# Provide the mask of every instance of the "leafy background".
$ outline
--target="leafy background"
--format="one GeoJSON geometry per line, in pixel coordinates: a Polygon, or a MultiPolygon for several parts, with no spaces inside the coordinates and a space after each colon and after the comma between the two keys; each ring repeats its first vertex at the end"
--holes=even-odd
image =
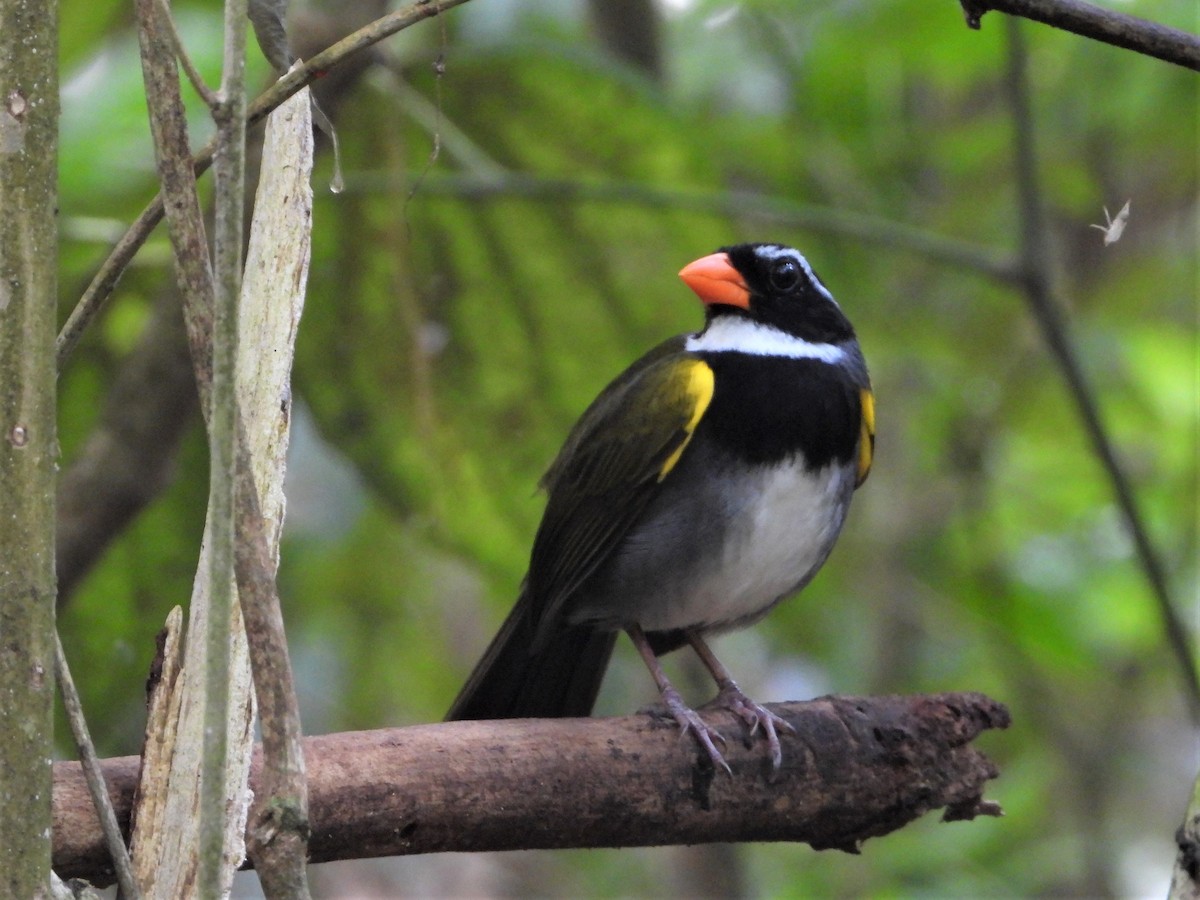
{"type": "MultiPolygon", "coordinates": [[[[1195,734],[1151,595],[1071,399],[1016,286],[928,249],[949,238],[989,259],[1010,259],[1021,243],[1013,164],[1013,115],[1003,87],[1009,45],[999,13],[970,32],[953,2],[514,2],[479,0],[391,40],[356,81],[330,86],[327,101],[340,131],[347,190],[331,194],[329,155],[319,165],[312,276],[297,354],[288,518],[280,581],[307,733],[437,721],[514,597],[542,506],[533,486],[575,417],[611,376],[663,336],[698,326],[698,306],[673,273],[721,244],[763,238],[802,247],[856,324],[873,372],[878,402],[878,458],[833,558],[812,586],[751,631],[720,639],[717,650],[751,694],[766,700],[840,693],[983,690],[1011,705],[1014,727],[982,741],[1004,773],[991,790],[1007,817],[947,826],[930,817],[851,856],[786,845],[512,854],[336,863],[313,869],[320,896],[531,895],[1151,896],[1163,894],[1197,759],[1195,734]]],[[[1035,136],[1054,267],[1077,347],[1190,627],[1197,615],[1197,81],[1194,73],[1025,22],[1035,136]],[[1133,199],[1124,238],[1106,249],[1091,224],[1133,199]]],[[[103,754],[137,752],[152,639],[172,605],[187,602],[202,525],[208,462],[197,419],[177,450],[172,482],[114,543],[60,610],[60,626],[103,754]]],[[[62,317],[109,245],[154,191],[154,172],[129,11],[111,0],[63,0],[62,317]]],[[[68,472],[170,277],[166,237],[152,239],[60,379],[62,466],[68,472]]],[[[182,0],[173,6],[188,48],[213,84],[219,61],[219,10],[182,0]]],[[[621,646],[600,703],[602,713],[629,712],[652,699],[653,687],[630,648],[621,646]]],[[[300,11],[293,39],[323,43],[370,10],[331,5],[300,11]]],[[[1120,8],[1176,27],[1195,28],[1195,6],[1180,0],[1136,0],[1120,8]]]]}

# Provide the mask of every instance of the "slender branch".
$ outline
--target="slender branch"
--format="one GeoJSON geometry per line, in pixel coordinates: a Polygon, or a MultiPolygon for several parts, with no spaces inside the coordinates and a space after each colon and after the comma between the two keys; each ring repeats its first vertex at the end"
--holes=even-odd
{"type": "MultiPolygon", "coordinates": [[[[180,292],[172,280],[160,287],[150,321],[133,350],[127,356],[105,402],[104,410],[84,445],[59,475],[56,560],[59,590],[58,604],[60,615],[84,576],[129,523],[170,484],[176,469],[176,450],[197,409],[197,388],[181,314],[180,292]]],[[[365,54],[352,63],[341,66],[322,82],[327,104],[338,104],[368,70],[370,61],[365,54]]],[[[329,37],[313,20],[298,21],[294,35],[304,52],[316,52],[328,45],[329,37]]],[[[71,341],[59,344],[60,367],[80,333],[70,321],[64,329],[71,341]]]]}
{"type": "Polygon", "coordinates": [[[382,17],[359,29],[308,60],[299,64],[257,98],[249,108],[249,120],[252,125],[261,120],[286,99],[330,70],[359,52],[412,25],[463,4],[469,0],[416,0],[411,4],[382,17]]]}
{"type": "MultiPolygon", "coordinates": [[[[233,594],[232,499],[221,508],[222,484],[232,493],[232,451],[222,454],[221,449],[233,436],[232,424],[223,433],[214,410],[227,409],[232,420],[236,402],[214,403],[215,385],[232,392],[233,366],[228,354],[236,352],[236,332],[230,349],[225,333],[214,335],[220,324],[216,284],[209,257],[188,139],[168,14],[157,0],[136,0],[139,35],[151,125],[188,338],[202,410],[210,422],[209,435],[211,473],[207,555],[203,554],[195,603],[192,621],[206,623],[191,636],[197,642],[204,638],[203,670],[203,728],[195,731],[202,736],[200,822],[200,853],[209,864],[200,863],[200,893],[208,897],[223,894],[225,859],[228,748],[229,744],[230,674],[233,594]]],[[[168,779],[164,810],[191,798],[192,784],[168,779]]],[[[240,275],[242,195],[235,191],[230,202],[237,203],[234,264],[240,275]]],[[[218,216],[218,247],[227,246],[231,237],[221,229],[227,223],[218,216]]],[[[244,127],[233,139],[238,144],[231,155],[238,157],[244,142],[244,127]]],[[[164,850],[148,842],[142,849],[156,856],[164,850]]],[[[190,864],[173,858],[175,870],[187,870],[190,864]]],[[[236,31],[244,56],[244,27],[236,31]]],[[[242,120],[242,103],[234,104],[237,119],[242,120]]],[[[219,135],[229,141],[228,128],[219,135]]],[[[232,153],[223,152],[223,162],[232,153]]]]}
{"type": "Polygon", "coordinates": [[[1054,360],[1059,366],[1093,448],[1110,483],[1142,569],[1155,600],[1167,642],[1179,666],[1191,719],[1200,725],[1200,679],[1187,630],[1170,595],[1164,567],[1151,540],[1132,487],[1121,464],[1100,413],[1098,401],[1074,349],[1060,305],[1055,296],[1049,258],[1049,235],[1042,206],[1033,134],[1033,119],[1026,76],[1026,57],[1019,21],[1008,19],[1009,48],[1006,87],[1014,118],[1014,153],[1021,224],[1021,252],[1025,298],[1054,360]]]}
{"type": "Polygon", "coordinates": [[[992,10],[1026,18],[1083,36],[1191,69],[1200,71],[1200,38],[1192,34],[1079,0],[960,0],[969,28],[980,29],[982,15],[992,10]]]}
{"type": "MultiPolygon", "coordinates": [[[[469,0],[416,0],[411,4],[372,22],[297,66],[258,97],[247,109],[247,125],[257,124],[288,98],[332,69],[372,45],[420,21],[464,3],[469,0]]],[[[102,309],[124,271],[163,216],[163,201],[161,193],[152,200],[113,248],[76,305],[58,338],[58,366],[60,370],[86,329],[102,309]]],[[[216,143],[213,139],[194,157],[194,173],[199,176],[211,166],[216,143]]]]}
{"type": "MultiPolygon", "coordinates": [[[[482,201],[515,197],[544,202],[591,202],[638,205],[656,209],[687,210],[753,220],[765,224],[838,235],[881,246],[909,251],[945,264],[971,270],[1009,286],[1019,286],[1022,275],[1016,258],[979,246],[870,215],[798,203],[749,191],[718,191],[660,187],[647,183],[611,180],[589,181],[505,172],[479,176],[427,175],[421,186],[422,194],[482,201]]],[[[390,175],[379,176],[361,175],[347,180],[346,191],[408,190],[404,180],[390,175]]]]}
{"type": "Polygon", "coordinates": [[[136,0],[135,5],[146,95],[161,190],[168,203],[167,227],[172,246],[177,283],[181,293],[185,315],[191,323],[188,332],[193,365],[207,377],[197,377],[202,408],[208,408],[212,361],[211,341],[213,297],[215,291],[202,210],[199,202],[195,172],[191,160],[186,118],[166,15],[157,0],[136,0]]]}
{"type": "Polygon", "coordinates": [[[184,45],[176,27],[168,5],[167,0],[155,0],[162,20],[162,26],[172,45],[175,56],[184,71],[196,93],[211,110],[216,106],[218,99],[215,93],[207,86],[199,72],[195,67],[184,45]]]}
{"type": "MultiPolygon", "coordinates": [[[[259,702],[264,756],[248,827],[247,846],[268,897],[309,898],[306,871],[307,843],[311,830],[298,706],[275,579],[276,561],[264,555],[268,545],[262,516],[248,500],[254,492],[239,483],[237,511],[239,538],[236,548],[239,597],[248,634],[251,663],[259,702]]],[[[239,480],[244,471],[239,465],[239,480]]]]}
{"type": "Polygon", "coordinates": [[[93,806],[99,819],[106,846],[115,867],[118,884],[125,900],[140,900],[141,894],[132,872],[130,857],[105,782],[100,762],[89,732],[78,693],[74,683],[60,638],[55,633],[55,672],[68,721],[76,744],[93,806]]]}
{"type": "Polygon", "coordinates": [[[95,274],[58,334],[56,342],[56,365],[60,374],[86,330],[97,317],[133,258],[149,236],[162,220],[164,211],[162,195],[158,194],[143,210],[113,247],[95,274]]]}
{"type": "MultiPolygon", "coordinates": [[[[299,722],[274,578],[274,562],[254,473],[256,456],[249,450],[249,437],[234,402],[227,403],[229,448],[223,463],[219,448],[222,404],[216,398],[223,371],[227,388],[234,383],[230,353],[236,358],[237,319],[227,315],[214,327],[214,281],[208,260],[173,59],[167,53],[162,16],[152,0],[138,0],[144,11],[146,42],[156,78],[146,77],[172,238],[175,246],[196,380],[210,429],[214,482],[224,473],[227,511],[210,502],[210,523],[226,522],[234,546],[223,560],[211,561],[206,653],[210,666],[209,696],[219,698],[205,705],[206,759],[219,770],[202,780],[205,797],[201,808],[217,812],[207,823],[207,863],[204,876],[223,884],[225,784],[228,734],[220,698],[227,675],[232,604],[230,568],[235,568],[258,692],[263,699],[263,730],[274,765],[252,829],[252,849],[257,860],[268,860],[265,870],[282,870],[287,896],[307,897],[303,866],[307,819],[303,785],[303,762],[299,755],[299,722]],[[228,596],[224,616],[211,603],[223,590],[228,596]],[[279,852],[296,844],[287,837],[301,837],[296,852],[279,852]],[[278,813],[285,802],[296,804],[291,812],[278,813]],[[285,865],[272,866],[282,856],[285,865]]],[[[240,291],[243,196],[237,190],[219,200],[217,247],[222,248],[226,274],[233,271],[235,279],[223,283],[225,291],[240,291]]],[[[243,115],[230,103],[219,108],[228,141],[237,148],[244,146],[244,129],[229,126],[243,115]]],[[[255,407],[278,411],[276,378],[255,379],[255,387],[276,391],[255,407]]],[[[295,324],[287,303],[281,305],[284,333],[294,335],[295,324]]],[[[270,411],[256,423],[278,447],[280,439],[268,426],[270,411]]],[[[291,271],[278,279],[285,285],[302,285],[304,280],[291,271]]],[[[304,208],[298,212],[306,249],[309,214],[304,208]]],[[[270,290],[262,288],[248,304],[257,309],[270,290]]],[[[308,153],[311,161],[311,126],[305,124],[308,153]]],[[[299,189],[291,184],[284,194],[295,199],[299,189]]],[[[309,162],[303,169],[302,186],[306,192],[309,162]]],[[[265,483],[281,484],[282,478],[265,476],[265,483]]],[[[284,411],[282,445],[286,446],[286,415],[284,411]]],[[[227,81],[222,94],[235,95],[227,81]]],[[[278,362],[286,357],[276,352],[271,358],[278,362]]],[[[212,539],[208,544],[214,552],[219,541],[212,539]]],[[[277,347],[276,335],[264,339],[277,347]]],[[[211,882],[200,893],[212,892],[211,882]]],[[[301,255],[306,269],[307,249],[301,255]]]]}
{"type": "Polygon", "coordinates": [[[245,69],[247,0],[225,0],[224,52],[221,84],[213,116],[216,126],[214,164],[214,282],[216,287],[212,339],[213,367],[211,402],[208,424],[210,471],[208,511],[209,569],[209,605],[205,641],[204,737],[199,796],[200,850],[198,889],[200,896],[220,896],[226,891],[226,763],[229,746],[227,723],[231,693],[230,663],[232,659],[229,637],[235,625],[234,608],[238,601],[235,581],[236,529],[234,517],[238,407],[236,371],[239,338],[238,323],[242,273],[246,122],[245,69]]]}
{"type": "MultiPolygon", "coordinates": [[[[273,580],[274,568],[262,513],[262,506],[253,474],[254,456],[248,449],[248,436],[239,417],[235,418],[237,439],[237,548],[235,562],[239,594],[250,636],[249,648],[261,697],[265,698],[263,725],[269,744],[276,733],[289,731],[278,724],[278,709],[287,707],[277,696],[291,697],[294,712],[295,701],[286,654],[286,648],[273,580]]],[[[194,263],[193,289],[184,291],[188,339],[192,346],[195,375],[206,418],[213,420],[213,369],[212,328],[214,287],[205,249],[191,163],[186,150],[186,139],[181,130],[169,145],[173,178],[164,180],[164,191],[168,199],[169,220],[176,246],[183,248],[184,264],[194,263]]],[[[153,100],[150,107],[170,119],[162,110],[179,110],[172,120],[182,124],[182,103],[178,95],[177,78],[167,78],[174,92],[163,98],[158,90],[148,91],[153,100]]],[[[256,406],[276,411],[286,424],[286,412],[279,414],[277,379],[257,380],[272,395],[256,406]]],[[[255,433],[270,432],[269,439],[279,441],[274,431],[266,425],[271,412],[257,418],[255,433]]],[[[160,46],[157,58],[160,65],[173,70],[173,63],[160,46]]],[[[296,768],[296,753],[284,754],[284,769],[296,768]]],[[[303,788],[290,794],[299,795],[300,819],[304,820],[303,788]]],[[[294,322],[288,315],[283,332],[294,335],[294,322]]],[[[299,283],[293,272],[280,279],[290,285],[299,283]]],[[[301,217],[307,246],[307,211],[301,217]]],[[[279,348],[277,338],[264,338],[274,347],[279,348]]],[[[297,747],[299,725],[297,716],[294,729],[297,747]]],[[[240,249],[240,235],[230,238],[240,249]]],[[[281,353],[269,354],[272,360],[282,359],[281,353]]],[[[270,834],[258,842],[270,844],[270,834]]],[[[260,795],[264,804],[273,797],[260,795]]],[[[297,890],[289,895],[302,896],[297,890]]],[[[180,279],[188,287],[187,277],[180,279]]],[[[272,517],[278,521],[278,509],[272,517]]]]}
{"type": "MultiPolygon", "coordinates": [[[[459,722],[314,737],[304,740],[314,828],[309,857],[313,862],[403,854],[531,848],[642,846],[737,841],[804,841],[816,848],[857,852],[863,840],[888,833],[939,807],[946,822],[1000,813],[999,807],[981,796],[997,768],[970,742],[986,730],[1009,726],[1007,709],[978,693],[901,697],[828,697],[801,703],[772,704],[770,708],[797,728],[797,734],[782,734],[783,766],[774,780],[760,742],[748,747],[733,739],[744,726],[731,712],[712,713],[711,722],[731,738],[726,754],[733,778],[704,765],[690,742],[681,743],[675,723],[645,715],[604,719],[533,719],[492,722],[459,722]]],[[[76,762],[55,764],[54,866],[61,876],[103,878],[108,863],[76,762]]],[[[117,796],[118,816],[126,815],[137,769],[136,756],[105,761],[105,773],[117,796]]],[[[261,761],[257,754],[250,785],[259,789],[261,761]]]]}

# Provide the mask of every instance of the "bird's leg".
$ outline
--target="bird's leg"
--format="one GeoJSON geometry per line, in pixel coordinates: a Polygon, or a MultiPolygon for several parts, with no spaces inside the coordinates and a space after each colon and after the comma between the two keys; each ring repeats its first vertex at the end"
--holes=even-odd
{"type": "Polygon", "coordinates": [[[795,728],[788,722],[752,700],[744,694],[699,634],[686,629],[686,638],[714,679],[719,689],[718,696],[708,705],[725,708],[734,712],[746,722],[752,737],[761,725],[767,740],[774,771],[781,767],[782,751],[777,729],[795,733],[795,728]]]}
{"type": "Polygon", "coordinates": [[[731,769],[715,745],[714,740],[724,744],[725,740],[719,732],[707,725],[697,713],[685,704],[677,690],[672,686],[640,626],[635,624],[627,627],[626,631],[655,681],[667,710],[679,725],[683,734],[691,732],[697,741],[707,753],[714,766],[723,768],[728,774],[732,775],[731,769]]]}

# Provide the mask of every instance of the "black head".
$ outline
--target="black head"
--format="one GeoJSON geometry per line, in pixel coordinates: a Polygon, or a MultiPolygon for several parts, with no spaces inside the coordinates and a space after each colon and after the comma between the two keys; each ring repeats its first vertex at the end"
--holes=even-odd
{"type": "Polygon", "coordinates": [[[753,243],[728,246],[685,267],[680,274],[706,305],[708,321],[724,316],[738,316],[754,320],[810,342],[836,344],[853,339],[855,332],[838,305],[803,256],[794,249],[773,243],[753,243]]]}
{"type": "Polygon", "coordinates": [[[799,251],[779,244],[755,243],[724,247],[720,252],[726,253],[733,267],[743,278],[750,294],[748,309],[710,307],[709,315],[728,313],[745,315],[811,342],[837,343],[854,338],[853,328],[828,290],[799,251]]]}

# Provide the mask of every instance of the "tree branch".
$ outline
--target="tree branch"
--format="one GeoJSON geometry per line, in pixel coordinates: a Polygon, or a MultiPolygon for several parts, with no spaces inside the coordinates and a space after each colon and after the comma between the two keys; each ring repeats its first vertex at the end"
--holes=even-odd
{"type": "MultiPolygon", "coordinates": [[[[248,342],[237,365],[245,382],[238,389],[238,403],[251,414],[254,430],[247,430],[233,400],[226,398],[226,438],[219,441],[215,433],[221,403],[214,400],[219,379],[232,389],[238,316],[225,312],[225,329],[215,340],[224,357],[214,353],[214,280],[208,261],[173,59],[167,54],[163,13],[153,0],[140,0],[144,54],[148,59],[147,89],[171,231],[202,408],[213,427],[212,452],[214,474],[225,472],[228,481],[221,511],[211,502],[207,548],[213,571],[202,594],[212,599],[232,588],[232,579],[221,574],[235,567],[245,629],[209,608],[207,625],[202,625],[204,603],[194,603],[188,670],[195,672],[195,644],[201,634],[208,634],[205,654],[216,682],[226,677],[230,657],[242,659],[247,635],[258,694],[263,698],[263,732],[272,762],[251,829],[250,849],[273,877],[289,886],[278,895],[305,897],[303,840],[307,827],[298,715],[274,581],[282,506],[282,474],[288,427],[287,381],[307,266],[310,212],[311,125],[307,119],[292,128],[297,144],[307,143],[307,160],[303,165],[274,158],[260,187],[273,186],[275,231],[268,236],[258,220],[251,241],[249,296],[242,302],[247,314],[248,342]],[[215,524],[224,521],[239,534],[225,563],[216,562],[215,524]],[[230,654],[231,634],[238,652],[230,654]],[[167,71],[171,77],[150,77],[167,71]]],[[[241,270],[242,177],[239,162],[221,184],[232,194],[218,204],[218,246],[225,276],[218,284],[226,296],[239,289],[241,270]]],[[[227,73],[241,67],[242,48],[228,48],[220,112],[227,145],[224,158],[237,157],[244,142],[239,85],[227,73]]],[[[200,893],[218,893],[228,843],[221,828],[200,839],[208,854],[201,873],[210,882],[200,893]]],[[[219,684],[210,684],[206,714],[215,720],[204,731],[208,755],[219,761],[243,756],[220,747],[226,713],[210,700],[219,684]]],[[[215,808],[224,823],[225,789],[217,776],[202,780],[209,794],[201,809],[215,808]]],[[[237,796],[243,792],[236,772],[228,789],[237,796]]],[[[230,30],[241,34],[241,16],[234,15],[230,30]]],[[[171,772],[178,774],[178,760],[170,759],[171,772]]],[[[193,790],[191,781],[178,789],[193,790]]],[[[154,799],[155,808],[170,810],[154,799]]]]}
{"type": "MultiPolygon", "coordinates": [[[[172,247],[175,273],[187,317],[198,320],[189,330],[190,347],[195,366],[211,373],[212,359],[211,337],[214,284],[204,224],[191,157],[184,103],[181,96],[169,15],[163,4],[152,0],[136,0],[135,11],[150,125],[162,195],[167,201],[167,228],[172,247]]],[[[201,391],[202,407],[208,409],[211,400],[206,391],[201,391]]]]}
{"type": "Polygon", "coordinates": [[[1049,256],[1050,240],[1041,199],[1034,142],[1033,120],[1026,76],[1026,56],[1019,22],[1010,18],[1008,25],[1008,69],[1004,87],[1014,116],[1014,160],[1021,230],[1022,287],[1031,313],[1077,407],[1088,438],[1113,491],[1123,519],[1157,607],[1167,643],[1179,667],[1185,698],[1193,724],[1200,724],[1200,679],[1189,633],[1172,600],[1163,565],[1152,542],[1135,495],[1101,417],[1098,400],[1072,344],[1059,299],[1055,295],[1049,256]]]}
{"type": "Polygon", "coordinates": [[[114,861],[119,890],[125,900],[141,900],[142,894],[133,876],[130,858],[104,780],[102,771],[61,642],[56,632],[55,637],[55,670],[65,711],[77,748],[94,809],[100,817],[102,832],[111,857],[114,861]]]}
{"type": "Polygon", "coordinates": [[[215,292],[213,311],[211,404],[208,421],[210,472],[206,541],[209,585],[204,661],[204,727],[200,777],[199,814],[200,865],[197,884],[200,896],[215,897],[226,893],[233,868],[226,860],[226,760],[231,738],[225,726],[234,695],[232,687],[235,658],[230,651],[230,632],[241,626],[233,612],[239,601],[235,578],[236,527],[234,510],[239,429],[237,366],[239,336],[239,302],[242,280],[246,131],[245,53],[247,0],[225,0],[222,78],[213,115],[215,124],[213,269],[215,292]]]}
{"type": "MultiPolygon", "coordinates": [[[[210,497],[203,546],[194,590],[180,700],[178,753],[163,762],[169,771],[156,781],[166,793],[147,801],[167,827],[148,815],[140,817],[147,838],[138,844],[158,865],[148,869],[168,872],[178,882],[157,884],[166,893],[177,893],[179,884],[191,882],[197,843],[204,862],[199,867],[200,894],[216,896],[223,892],[214,880],[226,871],[229,881],[243,854],[241,821],[224,813],[243,793],[252,741],[248,718],[252,704],[244,628],[232,618],[235,590],[233,584],[232,448],[236,402],[232,397],[236,343],[236,315],[228,315],[228,277],[216,280],[209,258],[167,10],[155,0],[137,0],[135,7],[150,123],[190,350],[203,414],[209,423],[210,497]],[[195,791],[200,790],[198,843],[187,829],[197,827],[188,815],[197,805],[195,791]],[[224,402],[212,399],[224,388],[224,402]]],[[[242,204],[240,159],[244,140],[242,83],[238,74],[230,102],[229,70],[241,70],[244,47],[227,50],[221,110],[225,115],[218,128],[226,177],[219,182],[216,246],[223,276],[232,263],[240,276],[242,204]],[[236,203],[237,227],[232,237],[220,211],[236,203]]],[[[244,44],[243,29],[236,32],[244,44]]]]}
{"type": "MultiPolygon", "coordinates": [[[[556,178],[492,168],[473,175],[426,175],[420,188],[423,194],[475,201],[516,198],[555,203],[588,202],[636,205],[653,209],[693,211],[750,220],[767,225],[807,229],[820,233],[833,234],[889,248],[908,251],[942,263],[972,271],[1011,287],[1021,285],[1022,272],[1015,256],[875,216],[808,204],[800,204],[775,196],[742,190],[721,191],[673,188],[635,181],[556,178]]],[[[345,190],[390,190],[407,193],[409,179],[390,175],[378,177],[367,174],[348,178],[345,190]]]]}
{"type": "Polygon", "coordinates": [[[980,29],[982,16],[992,10],[1026,18],[1083,36],[1195,70],[1200,71],[1200,37],[1136,17],[1078,0],[960,0],[969,28],[980,29]]]}
{"type": "MultiPolygon", "coordinates": [[[[364,49],[420,21],[462,4],[468,0],[417,0],[411,4],[372,22],[295,67],[248,106],[246,124],[250,126],[262,121],[272,111],[297,92],[364,49]]],[[[163,217],[163,199],[160,193],[146,207],[110,252],[70,315],[58,337],[57,359],[60,370],[85,330],[103,307],[129,263],[163,217]]],[[[212,163],[215,144],[214,138],[197,154],[192,163],[197,176],[206,171],[212,163]]]]}
{"type": "MultiPolygon", "coordinates": [[[[287,216],[276,213],[285,234],[258,241],[263,248],[255,255],[257,224],[251,232],[243,306],[246,331],[238,370],[259,399],[240,398],[255,427],[249,435],[239,421],[237,578],[262,716],[262,728],[268,756],[277,760],[257,795],[249,831],[249,848],[265,886],[271,870],[284,872],[289,886],[280,896],[300,896],[307,826],[298,716],[274,578],[282,513],[282,470],[291,400],[286,385],[307,266],[311,195],[307,182],[311,159],[301,165],[276,157],[269,162],[265,182],[279,182],[268,192],[283,200],[256,204],[256,211],[264,206],[288,206],[287,216]],[[272,459],[271,472],[249,476],[252,461],[272,459]],[[268,442],[247,452],[246,439],[268,442]],[[289,240],[304,250],[280,251],[289,240]],[[268,858],[286,861],[273,867],[268,858]]],[[[176,327],[150,327],[132,357],[137,363],[120,378],[131,385],[115,392],[106,412],[116,419],[89,442],[81,472],[74,466],[71,496],[78,498],[65,522],[67,557],[78,562],[67,567],[77,578],[118,529],[151,497],[163,479],[148,490],[137,490],[147,471],[163,472],[163,446],[175,444],[183,417],[163,414],[194,409],[197,383],[207,398],[211,379],[205,330],[211,320],[211,282],[205,265],[205,289],[190,293],[188,324],[198,366],[193,379],[176,297],[164,293],[154,317],[176,327]],[[126,419],[131,410],[141,410],[145,396],[155,398],[156,414],[126,419]],[[172,420],[169,442],[156,433],[162,419],[172,420]],[[164,393],[162,369],[170,363],[170,386],[164,393]],[[113,459],[128,478],[112,478],[113,459]],[[128,440],[139,450],[129,454],[122,447],[128,440]],[[78,560],[80,544],[86,545],[86,560],[78,560]],[[90,506],[101,495],[99,516],[90,506]],[[175,400],[182,391],[190,402],[175,400]],[[105,526],[115,514],[119,522],[105,526]]],[[[172,765],[169,751],[141,784],[152,796],[145,831],[152,835],[138,847],[146,885],[161,871],[152,845],[168,776],[161,769],[172,765]]],[[[294,122],[292,128],[311,153],[311,126],[294,122]]],[[[329,79],[344,92],[347,72],[361,74],[362,67],[344,66],[342,79],[329,79]]],[[[157,95],[156,109],[170,108],[172,98],[157,95]]],[[[161,747],[162,735],[150,728],[152,746],[161,747]]],[[[190,160],[183,142],[182,158],[190,175],[190,160]]],[[[183,200],[171,204],[172,211],[188,205],[183,200]]],[[[200,234],[199,215],[192,230],[200,234]]],[[[178,827],[165,826],[178,838],[178,827]]],[[[195,258],[207,262],[202,250],[195,258]]]]}
{"type": "MultiPolygon", "coordinates": [[[[56,551],[60,613],[85,575],[130,522],[170,484],[175,473],[177,448],[197,409],[197,386],[188,352],[188,334],[184,327],[178,288],[172,280],[161,288],[150,320],[134,348],[123,360],[98,422],[77,455],[60,474],[58,486],[58,537],[56,551]]],[[[323,105],[331,110],[342,102],[368,68],[368,61],[363,57],[342,66],[320,81],[323,105]]],[[[321,20],[304,19],[294,34],[303,53],[316,52],[329,45],[328,25],[321,20]]],[[[59,335],[58,358],[60,370],[86,324],[84,313],[96,308],[80,305],[59,335]]],[[[105,293],[111,291],[120,272],[107,263],[91,282],[105,293]]],[[[353,13],[366,12],[356,6],[353,13]]],[[[137,222],[132,231],[141,232],[137,222]]]]}
{"type": "MultiPolygon", "coordinates": [[[[311,862],[417,853],[575,847],[617,847],[736,841],[795,841],[857,853],[863,840],[893,831],[939,807],[946,821],[1001,814],[998,805],[982,799],[982,791],[998,771],[970,742],[985,730],[1009,726],[1009,714],[1002,705],[978,693],[900,697],[830,697],[771,706],[798,729],[796,735],[783,735],[784,763],[774,783],[761,746],[742,747],[732,739],[726,754],[734,777],[700,767],[691,744],[681,742],[675,724],[644,715],[612,719],[525,720],[462,722],[330,735],[305,739],[313,830],[309,849],[311,862]]],[[[55,763],[54,818],[54,866],[59,875],[103,882],[112,872],[78,762],[55,763]]],[[[122,821],[126,821],[137,772],[136,756],[106,760],[106,776],[122,821]]],[[[741,733],[737,719],[722,711],[711,718],[730,738],[741,733]]],[[[261,763],[257,753],[250,786],[259,785],[261,763]]]]}
{"type": "Polygon", "coordinates": [[[17,897],[43,896],[46,890],[49,761],[54,745],[54,501],[58,448],[53,340],[58,261],[57,182],[59,100],[57,3],[41,1],[0,2],[0,232],[0,739],[0,892],[17,897]]]}
{"type": "Polygon", "coordinates": [[[196,93],[211,111],[218,102],[217,96],[207,85],[193,63],[175,25],[167,0],[153,0],[157,6],[162,26],[173,47],[176,58],[196,93]]]}

